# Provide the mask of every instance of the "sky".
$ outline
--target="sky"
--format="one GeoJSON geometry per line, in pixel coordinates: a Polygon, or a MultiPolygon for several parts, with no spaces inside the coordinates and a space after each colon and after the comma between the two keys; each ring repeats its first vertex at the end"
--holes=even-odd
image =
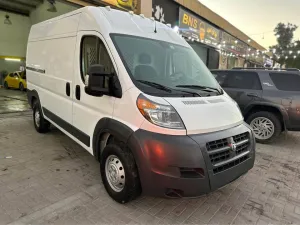
{"type": "Polygon", "coordinates": [[[277,43],[273,31],[276,26],[279,22],[287,23],[289,22],[298,25],[299,27],[295,33],[294,38],[296,40],[300,39],[300,0],[198,0],[203,4],[224,18],[257,42],[266,48],[277,43]]]}

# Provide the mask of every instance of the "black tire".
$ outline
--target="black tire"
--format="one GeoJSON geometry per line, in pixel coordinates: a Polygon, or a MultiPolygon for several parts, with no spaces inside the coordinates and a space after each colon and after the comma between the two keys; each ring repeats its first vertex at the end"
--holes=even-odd
{"type": "Polygon", "coordinates": [[[36,131],[40,133],[45,133],[49,131],[50,129],[50,124],[44,117],[39,103],[36,101],[33,105],[33,120],[36,131]],[[36,116],[37,113],[39,113],[39,121],[35,120],[37,119],[36,116]]]}
{"type": "Polygon", "coordinates": [[[19,90],[23,92],[25,89],[24,90],[24,86],[21,82],[19,85],[19,90]]]}
{"type": "Polygon", "coordinates": [[[266,139],[260,139],[256,137],[256,142],[264,144],[271,143],[276,140],[277,137],[281,134],[282,130],[282,125],[279,118],[273,113],[265,111],[260,111],[262,112],[258,112],[251,114],[247,119],[246,121],[249,125],[255,119],[259,117],[267,118],[268,119],[273,123],[274,127],[274,132],[272,136],[270,138],[266,139]]]}
{"type": "Polygon", "coordinates": [[[110,144],[105,147],[101,156],[100,163],[100,169],[102,180],[106,190],[113,200],[114,199],[116,202],[124,204],[138,197],[141,193],[141,189],[139,177],[137,167],[133,156],[129,149],[125,148],[123,149],[114,144],[110,144]],[[106,168],[105,170],[107,158],[112,155],[116,156],[121,162],[123,166],[125,173],[125,184],[123,188],[120,192],[116,192],[110,185],[106,176],[106,168]]]}
{"type": "Polygon", "coordinates": [[[4,85],[5,90],[6,89],[9,89],[8,84],[5,80],[4,85]]]}

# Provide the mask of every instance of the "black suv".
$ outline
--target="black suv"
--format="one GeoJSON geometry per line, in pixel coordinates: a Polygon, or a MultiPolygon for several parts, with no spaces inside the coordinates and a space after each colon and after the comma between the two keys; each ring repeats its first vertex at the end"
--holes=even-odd
{"type": "Polygon", "coordinates": [[[223,88],[238,104],[242,112],[246,122],[251,126],[258,142],[263,143],[267,143],[271,142],[282,133],[281,132],[286,130],[293,131],[300,131],[300,72],[296,69],[276,70],[261,68],[237,68],[230,70],[211,70],[212,73],[223,88]]]}

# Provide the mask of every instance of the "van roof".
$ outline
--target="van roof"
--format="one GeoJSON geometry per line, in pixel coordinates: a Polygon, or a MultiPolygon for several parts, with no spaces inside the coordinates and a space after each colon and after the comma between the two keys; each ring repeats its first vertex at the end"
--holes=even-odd
{"type": "Polygon", "coordinates": [[[74,35],[75,37],[77,31],[97,31],[103,35],[104,37],[112,33],[125,34],[138,36],[170,42],[188,47],[190,46],[179,35],[174,32],[172,28],[162,23],[158,22],[153,19],[144,17],[143,15],[138,15],[128,12],[113,9],[106,7],[98,7],[88,6],[54,18],[32,26],[28,41],[30,41],[51,36],[62,35],[74,35]],[[155,34],[155,26],[158,32],[155,34]]]}

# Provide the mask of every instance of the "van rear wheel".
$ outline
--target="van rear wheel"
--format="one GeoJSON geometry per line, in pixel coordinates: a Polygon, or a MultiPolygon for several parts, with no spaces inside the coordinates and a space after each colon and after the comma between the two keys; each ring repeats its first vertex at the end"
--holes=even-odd
{"type": "Polygon", "coordinates": [[[129,149],[123,149],[118,146],[114,144],[110,144],[105,147],[101,156],[100,164],[100,168],[102,180],[106,190],[110,196],[116,201],[123,204],[128,202],[138,197],[141,193],[141,188],[138,173],[137,167],[133,156],[129,149]]]}
{"type": "Polygon", "coordinates": [[[48,132],[50,128],[50,124],[44,117],[39,103],[37,102],[35,102],[33,106],[33,118],[34,124],[36,131],[40,133],[44,133],[48,132]]]}

